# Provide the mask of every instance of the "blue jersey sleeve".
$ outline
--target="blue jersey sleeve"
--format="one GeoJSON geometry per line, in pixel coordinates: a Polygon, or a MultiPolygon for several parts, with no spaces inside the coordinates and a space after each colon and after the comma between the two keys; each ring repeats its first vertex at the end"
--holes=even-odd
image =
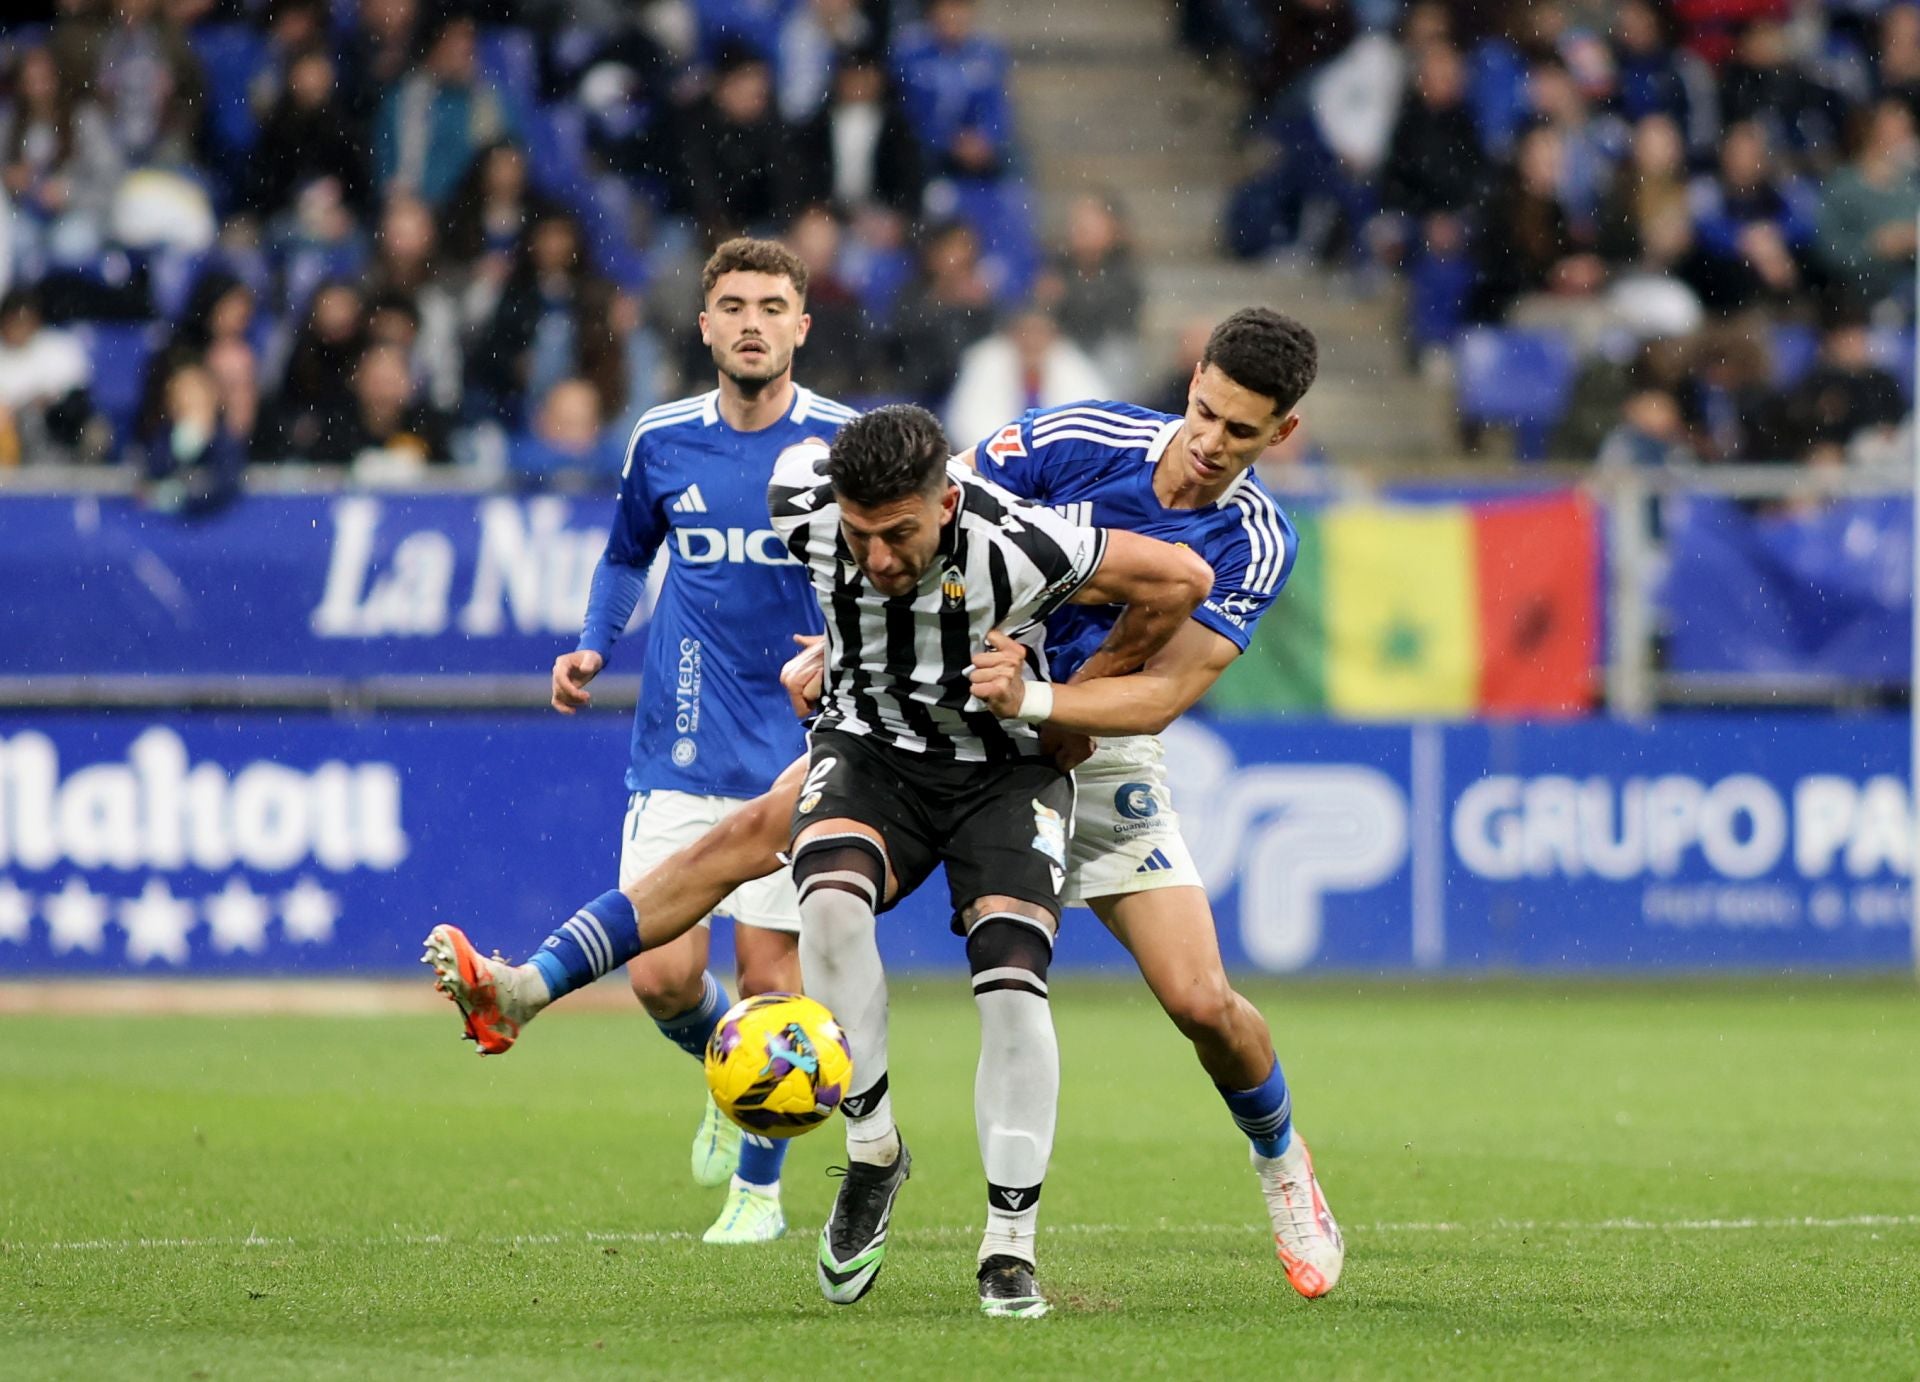
{"type": "Polygon", "coordinates": [[[1243,652],[1249,644],[1254,625],[1275,600],[1290,574],[1297,554],[1298,536],[1282,510],[1264,490],[1249,482],[1225,507],[1237,521],[1230,527],[1224,526],[1200,553],[1216,572],[1213,589],[1191,617],[1231,641],[1243,652]]]}
{"type": "Polygon", "coordinates": [[[1005,425],[973,448],[976,473],[1019,497],[1043,503],[1047,501],[1045,468],[1036,462],[1031,428],[1041,410],[1029,410],[1018,419],[1005,425]]]}
{"type": "Polygon", "coordinates": [[[624,630],[645,589],[647,570],[668,530],[665,511],[652,494],[646,462],[646,443],[643,435],[631,443],[622,473],[620,491],[606,549],[594,574],[578,649],[598,652],[604,658],[624,630]]]}

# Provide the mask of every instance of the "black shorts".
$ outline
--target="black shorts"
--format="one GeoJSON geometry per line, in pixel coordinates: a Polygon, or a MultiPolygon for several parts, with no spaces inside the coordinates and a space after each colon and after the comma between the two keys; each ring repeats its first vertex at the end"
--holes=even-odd
{"type": "Polygon", "coordinates": [[[995,764],[962,762],[906,752],[870,737],[820,729],[810,734],[809,771],[796,806],[794,834],[813,823],[838,818],[856,820],[880,833],[898,889],[883,911],[914,891],[941,862],[945,864],[957,931],[959,912],[982,896],[1002,895],[1044,906],[1057,920],[1066,870],[1074,797],[1072,778],[1044,759],[995,764]]]}

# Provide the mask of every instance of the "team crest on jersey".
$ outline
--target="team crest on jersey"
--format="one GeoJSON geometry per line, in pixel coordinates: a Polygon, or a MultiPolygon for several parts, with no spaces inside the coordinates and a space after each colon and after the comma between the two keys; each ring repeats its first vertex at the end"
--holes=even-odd
{"type": "Polygon", "coordinates": [[[1011,458],[1026,456],[1027,452],[1021,438],[1021,427],[1016,423],[1007,425],[988,443],[986,449],[987,455],[997,463],[1004,466],[1011,458]]]}
{"type": "Polygon", "coordinates": [[[1036,834],[1031,843],[1032,848],[1064,869],[1066,861],[1066,832],[1064,819],[1059,812],[1036,799],[1032,801],[1036,834]]]}
{"type": "Polygon", "coordinates": [[[949,566],[943,574],[940,586],[945,610],[950,612],[959,610],[965,603],[966,589],[961,570],[956,566],[949,566]]]}

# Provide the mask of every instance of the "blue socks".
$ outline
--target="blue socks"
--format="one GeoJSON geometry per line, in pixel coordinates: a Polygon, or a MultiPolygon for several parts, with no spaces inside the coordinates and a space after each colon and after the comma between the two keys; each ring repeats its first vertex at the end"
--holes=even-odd
{"type": "Polygon", "coordinates": [[[550,935],[529,959],[545,980],[554,1000],[602,977],[639,954],[642,948],[637,914],[631,902],[618,890],[603,894],[577,912],[550,935]]]}
{"type": "Polygon", "coordinates": [[[1233,1091],[1217,1085],[1235,1123],[1248,1138],[1259,1155],[1269,1158],[1283,1155],[1291,1141],[1291,1106],[1290,1093],[1280,1065],[1276,1057],[1271,1073],[1262,1083],[1249,1090],[1233,1091]]]}
{"type": "Polygon", "coordinates": [[[668,1019],[656,1019],[656,1024],[662,1034],[696,1059],[703,1059],[709,1041],[719,1019],[731,1005],[727,993],[709,972],[703,975],[703,992],[701,1000],[693,1009],[668,1019]]]}
{"type": "Polygon", "coordinates": [[[788,1145],[788,1141],[766,1138],[750,1133],[743,1133],[737,1175],[738,1179],[748,1185],[763,1189],[774,1187],[779,1183],[788,1145]]]}

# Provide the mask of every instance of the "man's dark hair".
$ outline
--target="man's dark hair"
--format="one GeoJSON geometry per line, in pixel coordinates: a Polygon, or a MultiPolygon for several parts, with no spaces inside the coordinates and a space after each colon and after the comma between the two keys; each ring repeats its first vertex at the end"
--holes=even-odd
{"type": "Polygon", "coordinates": [[[827,472],[837,497],[865,508],[879,507],[911,496],[934,492],[943,486],[951,449],[938,420],[924,408],[904,404],[884,406],[853,419],[840,430],[830,448],[827,472]]]}
{"type": "Polygon", "coordinates": [[[1201,367],[1216,366],[1234,383],[1274,401],[1276,413],[1287,414],[1299,402],[1317,376],[1318,348],[1314,333],[1298,320],[1272,309],[1255,307],[1236,311],[1213,330],[1201,358],[1201,367]]]}
{"type": "Polygon", "coordinates": [[[804,303],[808,292],[809,274],[806,265],[794,252],[776,240],[737,237],[719,245],[704,266],[702,276],[702,298],[709,298],[717,281],[722,275],[733,272],[752,272],[785,277],[792,283],[797,297],[804,303]]]}

